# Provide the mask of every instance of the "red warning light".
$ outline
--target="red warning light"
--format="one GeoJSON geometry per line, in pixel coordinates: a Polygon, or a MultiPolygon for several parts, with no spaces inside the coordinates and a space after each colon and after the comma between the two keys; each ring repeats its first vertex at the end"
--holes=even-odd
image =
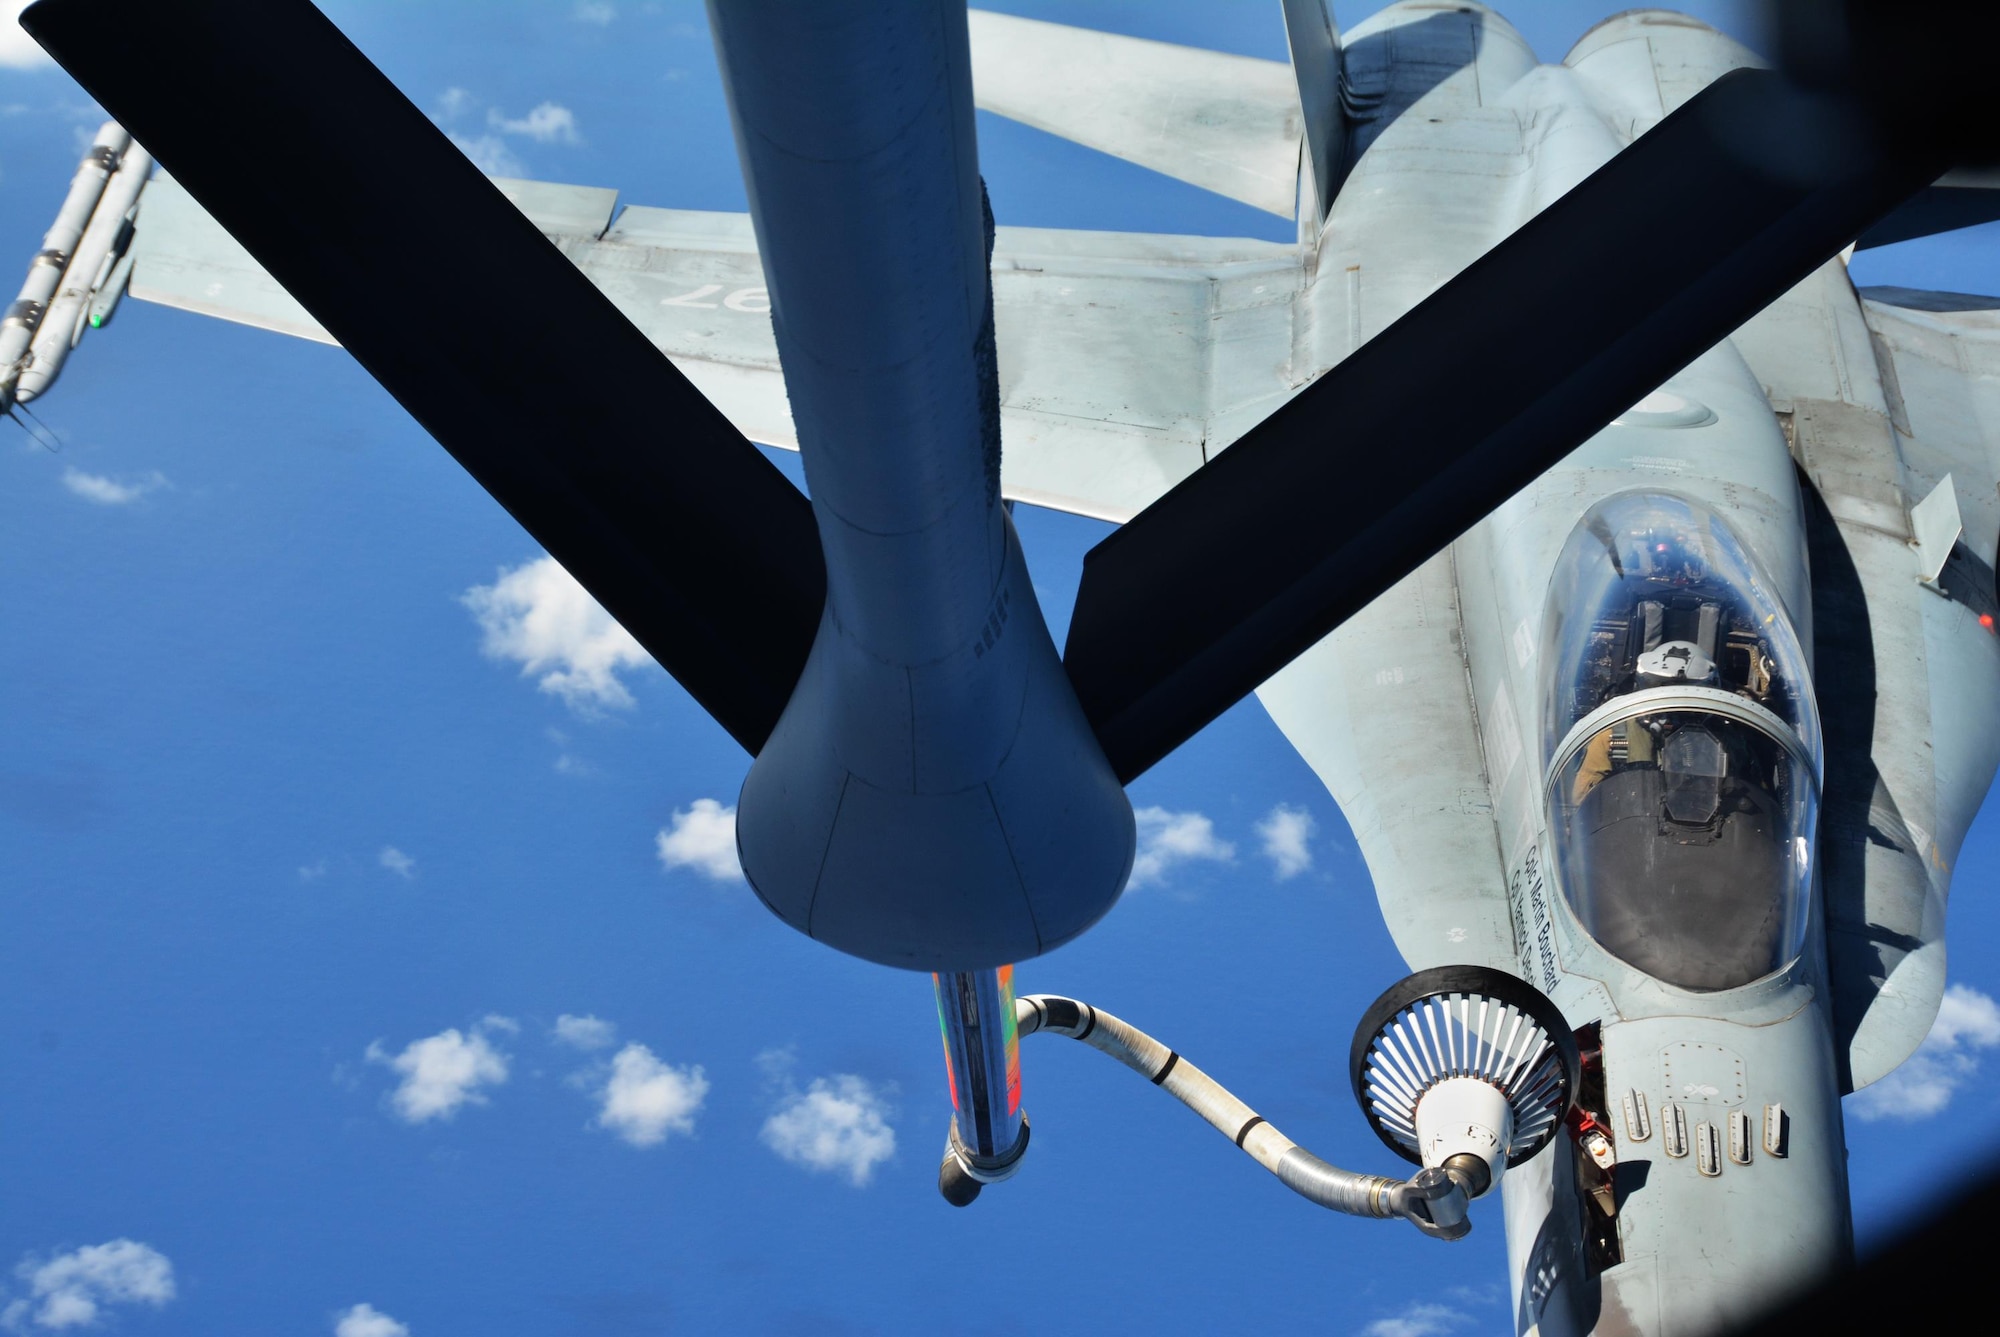
{"type": "Polygon", "coordinates": [[[1990,631],[1994,628],[1995,619],[1991,613],[1983,613],[1979,615],[1979,622],[1982,627],[1990,631]]]}

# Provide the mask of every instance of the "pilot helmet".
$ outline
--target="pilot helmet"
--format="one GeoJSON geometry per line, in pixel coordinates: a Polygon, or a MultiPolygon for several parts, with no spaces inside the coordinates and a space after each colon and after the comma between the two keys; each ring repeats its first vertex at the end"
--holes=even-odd
{"type": "Polygon", "coordinates": [[[1639,676],[1650,685],[1677,682],[1712,683],[1716,676],[1716,664],[1695,642],[1683,640],[1665,641],[1640,655],[1636,666],[1639,676]]]}

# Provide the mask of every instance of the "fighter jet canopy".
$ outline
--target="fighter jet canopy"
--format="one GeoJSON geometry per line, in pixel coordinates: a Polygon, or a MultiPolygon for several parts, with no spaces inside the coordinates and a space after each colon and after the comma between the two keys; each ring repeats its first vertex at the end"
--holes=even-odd
{"type": "Polygon", "coordinates": [[[1552,578],[1542,659],[1547,675],[1543,729],[1548,811],[1557,882],[1580,923],[1607,952],[1669,984],[1700,992],[1736,987],[1786,968],[1802,951],[1808,910],[1821,763],[1818,725],[1808,665],[1790,615],[1749,550],[1719,517],[1697,503],[1667,493],[1635,492],[1611,497],[1588,512],[1567,543],[1552,578]]]}

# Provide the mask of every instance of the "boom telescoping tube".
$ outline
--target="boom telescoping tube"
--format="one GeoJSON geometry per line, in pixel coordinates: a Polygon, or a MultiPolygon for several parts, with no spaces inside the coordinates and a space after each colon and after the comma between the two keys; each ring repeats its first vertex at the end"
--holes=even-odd
{"type": "Polygon", "coordinates": [[[954,1116],[940,1172],[940,1190],[948,1200],[962,1207],[976,1197],[981,1185],[1005,1180],[1015,1172],[1029,1142],[1029,1127],[1022,1112],[1016,1002],[1013,993],[1013,966],[989,970],[933,974],[933,978],[954,1116]]]}

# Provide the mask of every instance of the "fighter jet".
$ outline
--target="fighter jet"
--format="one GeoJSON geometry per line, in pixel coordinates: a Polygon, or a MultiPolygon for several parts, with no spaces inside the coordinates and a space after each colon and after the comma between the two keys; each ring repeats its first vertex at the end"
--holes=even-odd
{"type": "Polygon", "coordinates": [[[1924,1039],[1944,987],[1944,906],[1959,845],[2000,761],[2000,663],[1993,556],[2000,537],[2000,301],[1852,286],[1846,250],[2000,216],[2000,181],[1974,169],[1952,105],[1861,96],[1855,57],[1794,46],[1788,77],[1705,25],[1655,9],[1610,17],[1545,66],[1498,14],[1473,4],[1402,3],[1339,35],[1319,0],[1286,0],[1289,66],[928,3],[883,10],[714,0],[710,10],[752,207],[747,217],[625,206],[605,189],[484,178],[305,0],[41,0],[22,22],[111,113],[0,336],[0,399],[29,403],[125,295],[345,346],[751,753],[737,828],[744,871],[775,915],[842,952],[935,975],[955,1118],[939,1184],[961,1206],[1022,1163],[1019,1039],[1039,1030],[1083,1040],[1142,1072],[1312,1201],[1454,1239],[1498,1196],[1518,1332],[1704,1332],[1735,1324],[1820,1279],[1850,1251],[1840,1097],[1888,1074],[1924,1039]],[[1414,1175],[1353,1174],[1321,1162],[1164,1044],[1078,999],[1013,997],[1011,965],[1073,939],[1111,909],[1132,867],[1133,818],[1121,787],[1252,690],[1350,819],[1409,976],[1363,1017],[1347,1060],[1364,1117],[1414,1175]],[[976,169],[975,104],[1296,221],[1294,243],[995,228],[976,169]],[[1090,558],[1062,656],[1043,622],[1008,511],[1019,500],[1120,523],[1090,558]],[[458,220],[462,264],[447,273],[403,244],[410,212],[458,220]],[[801,449],[810,501],[745,440],[801,449]]]}

